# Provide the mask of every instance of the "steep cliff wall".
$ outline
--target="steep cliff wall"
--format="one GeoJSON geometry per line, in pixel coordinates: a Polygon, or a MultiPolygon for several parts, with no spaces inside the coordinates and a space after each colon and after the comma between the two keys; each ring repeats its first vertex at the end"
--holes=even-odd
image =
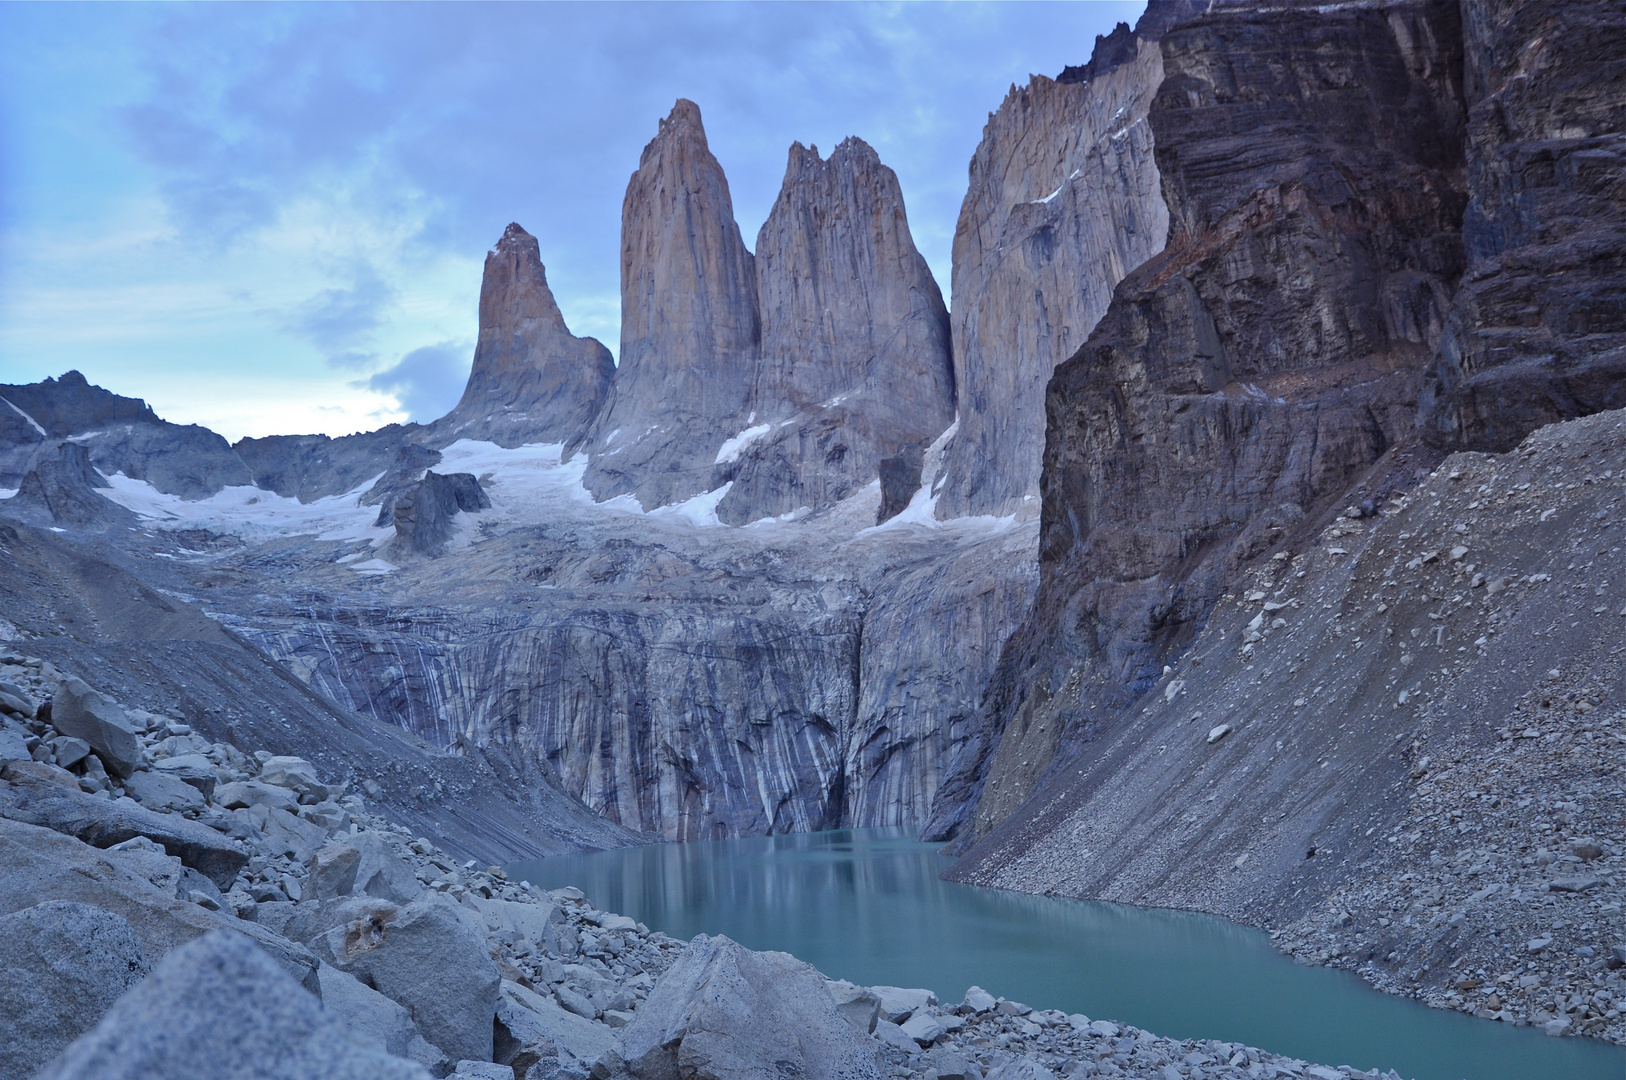
{"type": "Polygon", "coordinates": [[[722,473],[733,485],[718,507],[719,517],[733,523],[832,505],[878,477],[880,461],[908,450],[922,451],[953,419],[954,396],[947,311],[927,265],[913,245],[896,176],[861,139],[848,138],[823,161],[816,150],[793,144],[782,189],[756,240],[755,267],[761,326],[761,355],[750,405],[750,437],[722,473]]]}
{"type": "Polygon", "coordinates": [[[1620,299],[1626,272],[1626,14],[1618,2],[1535,3],[1516,0],[1484,0],[1464,4],[1469,110],[1468,164],[1472,196],[1463,225],[1470,265],[1448,321],[1448,331],[1430,372],[1422,409],[1425,436],[1438,446],[1505,451],[1541,424],[1626,405],[1626,306],[1620,299]]]}
{"type": "Polygon", "coordinates": [[[753,257],[741,240],[724,171],[709,150],[697,105],[680,99],[644,151],[624,197],[621,251],[622,320],[619,365],[607,401],[583,444],[590,457],[583,483],[601,500],[632,492],[646,509],[712,490],[715,458],[724,441],[738,432],[754,381],[760,338],[753,257]]]}
{"type": "Polygon", "coordinates": [[[1157,678],[1167,659],[1188,645],[1240,567],[1338,499],[1390,449],[1413,438],[1418,387],[1463,265],[1460,223],[1465,199],[1460,29],[1454,4],[1419,2],[1330,9],[1220,9],[1169,31],[1160,41],[1164,79],[1150,107],[1150,122],[1171,223],[1168,249],[1121,282],[1108,312],[1082,349],[1057,370],[1048,390],[1040,587],[1033,615],[1013,640],[990,697],[987,728],[956,764],[930,830],[935,835],[987,831],[1029,797],[1064,739],[1088,740],[1157,678]]]}
{"type": "Polygon", "coordinates": [[[469,380],[457,407],[435,424],[433,436],[445,443],[461,438],[489,440],[505,447],[529,442],[562,443],[577,439],[599,412],[616,369],[610,351],[595,339],[572,336],[548,285],[537,240],[517,224],[510,224],[485,259],[479,309],[479,336],[469,380]]]}
{"type": "Polygon", "coordinates": [[[1066,82],[1036,76],[1024,89],[1013,89],[988,123],[970,166],[970,182],[954,236],[952,289],[953,341],[959,424],[940,483],[938,515],[1008,514],[1037,499],[1044,434],[1044,388],[1055,366],[1079,348],[1107,308],[1115,283],[1163,247],[1168,225],[1145,115],[1162,77],[1163,59],[1155,43],[1124,31],[1103,43],[1087,77],[1075,70],[1066,82]]]}

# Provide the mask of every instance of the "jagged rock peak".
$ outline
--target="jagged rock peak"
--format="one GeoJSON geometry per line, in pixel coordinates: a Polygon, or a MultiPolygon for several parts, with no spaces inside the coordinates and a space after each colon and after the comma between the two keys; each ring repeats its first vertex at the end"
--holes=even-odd
{"type": "Polygon", "coordinates": [[[528,442],[567,442],[578,437],[601,408],[615,369],[609,350],[595,339],[572,336],[549,286],[537,239],[513,222],[486,256],[479,307],[479,335],[469,381],[455,410],[436,424],[432,439],[445,444],[458,438],[488,439],[509,447],[528,442]]]}
{"type": "Polygon", "coordinates": [[[748,443],[726,474],[734,485],[717,510],[730,523],[831,505],[877,479],[882,460],[912,449],[915,455],[952,421],[954,400],[947,311],[927,265],[911,241],[899,180],[865,141],[850,136],[823,160],[815,147],[792,144],[782,188],[757,238],[756,285],[761,321],[761,358],[746,431],[771,424],[748,443]]]}
{"type": "Polygon", "coordinates": [[[631,492],[649,507],[711,490],[716,452],[747,414],[759,339],[753,258],[740,237],[724,172],[708,147],[698,105],[680,98],[643,152],[624,197],[621,257],[622,303],[621,360],[609,401],[585,441],[592,457],[583,481],[600,500],[631,492]]]}

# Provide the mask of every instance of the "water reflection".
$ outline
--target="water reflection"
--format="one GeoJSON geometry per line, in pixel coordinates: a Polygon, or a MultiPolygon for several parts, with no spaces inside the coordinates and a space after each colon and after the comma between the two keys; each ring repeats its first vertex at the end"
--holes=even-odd
{"type": "Polygon", "coordinates": [[[862,983],[929,987],[946,1001],[958,1000],[970,984],[1034,1005],[1127,1022],[1162,1035],[1235,1040],[1315,1062],[1393,1069],[1416,1080],[1622,1080],[1626,1075],[1626,1050],[1593,1041],[1563,1039],[1418,1005],[1375,992],[1347,973],[1300,966],[1277,954],[1264,934],[1207,916],[1009,893],[945,882],[936,877],[947,863],[929,846],[891,830],[843,830],[824,833],[651,847],[546,859],[510,867],[510,874],[550,888],[577,884],[600,908],[625,913],[677,938],[720,932],[752,948],[789,951],[830,975],[862,983]]]}

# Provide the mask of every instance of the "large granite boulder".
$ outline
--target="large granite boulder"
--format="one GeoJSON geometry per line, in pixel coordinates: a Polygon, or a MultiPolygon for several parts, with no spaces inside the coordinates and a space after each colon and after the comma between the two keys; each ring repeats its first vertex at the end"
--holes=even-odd
{"type": "Polygon", "coordinates": [[[669,1080],[680,1076],[697,1080],[752,1080],[765,1076],[799,1077],[808,1080],[854,1080],[880,1077],[881,1071],[871,1041],[838,1013],[823,977],[813,967],[785,953],[753,952],[723,936],[696,938],[665,973],[622,1033],[621,1060],[609,1069],[642,1080],[669,1080]]]}
{"type": "Polygon", "coordinates": [[[389,1056],[352,1038],[342,1022],[247,939],[217,930],[167,955],[143,982],[117,1002],[92,1030],[74,1042],[58,1059],[38,1074],[41,1080],[151,1080],[218,1080],[223,1077],[304,1078],[318,1076],[334,1080],[428,1080],[429,1073],[416,1063],[389,1056]]]}
{"type": "Polygon", "coordinates": [[[478,337],[472,370],[461,399],[453,411],[432,426],[438,445],[465,438],[487,440],[509,447],[530,443],[563,443],[575,440],[598,413],[617,369],[609,350],[595,339],[572,336],[549,287],[536,239],[516,223],[510,224],[486,257],[480,296],[478,337]]]}
{"type": "Polygon", "coordinates": [[[5,1036],[0,1042],[0,1077],[31,1077],[42,1062],[53,1060],[76,1038],[94,1025],[117,999],[146,976],[150,967],[140,940],[124,918],[92,905],[60,901],[47,901],[0,917],[0,1016],[4,1016],[5,1036]]]}
{"type": "Polygon", "coordinates": [[[98,907],[123,918],[140,939],[146,956],[154,960],[214,929],[224,928],[251,938],[297,982],[314,991],[316,987],[316,961],[308,949],[256,924],[214,911],[177,897],[177,890],[187,886],[184,871],[174,888],[162,888],[151,880],[153,869],[137,853],[102,851],[61,833],[0,816],[0,914],[15,912],[46,901],[66,901],[98,907]]]}
{"type": "Polygon", "coordinates": [[[53,696],[51,722],[61,734],[84,739],[102,760],[109,773],[127,779],[142,762],[142,753],[135,726],[118,703],[101,694],[79,679],[70,676],[59,683],[53,696]]]}
{"type": "MultiPolygon", "coordinates": [[[[0,780],[0,817],[48,828],[75,838],[94,847],[106,848],[144,835],[224,889],[250,859],[248,851],[220,832],[177,814],[156,813],[125,797],[117,800],[104,799],[12,769],[13,780],[0,780]]],[[[196,791],[179,781],[170,781],[195,795],[196,791]]]]}
{"type": "Polygon", "coordinates": [[[758,352],[759,326],[753,257],[740,236],[726,178],[708,146],[698,105],[680,98],[645,150],[626,190],[623,208],[621,256],[622,297],[619,365],[607,401],[582,444],[591,456],[582,482],[599,501],[631,492],[646,509],[712,490],[717,453],[747,420],[758,352]]]}
{"type": "Polygon", "coordinates": [[[425,1039],[442,1049],[452,1059],[491,1060],[494,1018],[502,979],[490,956],[484,930],[476,916],[439,894],[431,894],[403,907],[373,898],[354,898],[339,902],[320,916],[327,928],[310,943],[320,959],[358,978],[406,1008],[425,1039]]]}

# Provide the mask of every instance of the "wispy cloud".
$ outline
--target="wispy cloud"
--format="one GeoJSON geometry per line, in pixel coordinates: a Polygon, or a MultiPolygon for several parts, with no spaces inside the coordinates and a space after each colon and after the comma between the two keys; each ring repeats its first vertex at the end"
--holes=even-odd
{"type": "Polygon", "coordinates": [[[459,400],[469,374],[472,352],[472,343],[442,342],[413,350],[388,369],[375,374],[365,381],[367,388],[394,398],[411,420],[424,424],[445,415],[459,400]]]}
{"type": "Polygon", "coordinates": [[[396,298],[396,290],[382,279],[371,264],[360,263],[351,270],[352,282],[348,287],[322,289],[289,311],[273,314],[274,319],[283,330],[300,336],[319,349],[331,366],[348,369],[361,369],[377,360],[377,353],[366,350],[396,298]]]}

